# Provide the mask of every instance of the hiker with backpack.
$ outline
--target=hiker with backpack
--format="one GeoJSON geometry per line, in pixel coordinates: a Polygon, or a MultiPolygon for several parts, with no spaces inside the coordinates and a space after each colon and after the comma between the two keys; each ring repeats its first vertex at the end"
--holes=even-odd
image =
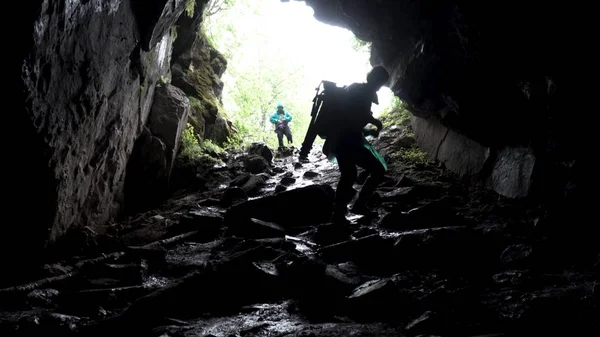
{"type": "Polygon", "coordinates": [[[289,124],[292,120],[292,117],[289,113],[283,106],[280,102],[277,106],[276,111],[272,114],[270,118],[270,122],[275,125],[275,131],[277,135],[280,150],[284,148],[283,141],[283,136],[285,135],[288,141],[288,145],[292,143],[292,136],[289,124]]]}
{"type": "Polygon", "coordinates": [[[378,119],[374,118],[371,109],[371,103],[379,104],[377,95],[377,91],[389,81],[389,73],[383,66],[376,66],[368,73],[366,83],[353,83],[346,87],[341,106],[334,122],[329,124],[323,152],[330,160],[337,162],[341,176],[336,189],[332,222],[347,223],[346,215],[348,211],[348,205],[356,193],[353,186],[357,178],[357,166],[362,167],[370,174],[360,191],[357,199],[350,211],[356,214],[370,214],[367,203],[385,174],[387,167],[383,158],[373,147],[366,138],[366,135],[378,136],[379,132],[382,128],[382,124],[378,119]],[[365,128],[369,123],[378,128],[372,132],[365,128]]]}

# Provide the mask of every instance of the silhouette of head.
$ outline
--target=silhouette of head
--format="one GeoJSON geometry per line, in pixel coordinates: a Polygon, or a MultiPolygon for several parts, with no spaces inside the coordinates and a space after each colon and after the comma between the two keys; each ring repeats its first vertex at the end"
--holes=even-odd
{"type": "Polygon", "coordinates": [[[375,66],[367,75],[367,83],[368,83],[373,86],[376,90],[379,90],[382,86],[388,82],[390,76],[388,72],[383,66],[379,65],[380,66],[375,66]]]}
{"type": "Polygon", "coordinates": [[[282,104],[280,102],[277,106],[277,111],[279,114],[283,114],[284,112],[284,108],[282,104]]]}

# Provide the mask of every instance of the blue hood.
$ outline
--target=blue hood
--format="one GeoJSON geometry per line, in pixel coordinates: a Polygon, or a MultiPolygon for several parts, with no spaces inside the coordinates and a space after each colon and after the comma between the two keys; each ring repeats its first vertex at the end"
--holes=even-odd
{"type": "MultiPolygon", "coordinates": [[[[282,103],[278,103],[276,109],[275,108],[275,113],[277,113],[279,107],[283,107],[283,104],[282,103]]],[[[285,114],[288,114],[288,112],[285,108],[285,106],[283,109],[285,114]]]]}

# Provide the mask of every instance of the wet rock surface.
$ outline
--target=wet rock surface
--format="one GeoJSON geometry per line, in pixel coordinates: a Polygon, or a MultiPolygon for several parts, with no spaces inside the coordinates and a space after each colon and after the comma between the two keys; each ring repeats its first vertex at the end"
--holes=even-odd
{"type": "MultiPolygon", "coordinates": [[[[151,9],[135,6],[134,1],[91,2],[87,1],[63,2],[46,2],[38,1],[23,3],[12,10],[25,14],[14,30],[16,39],[23,42],[14,59],[7,61],[7,68],[15,70],[9,81],[16,92],[7,94],[8,104],[16,108],[15,116],[23,116],[10,121],[11,128],[24,134],[22,144],[17,150],[23,153],[22,165],[28,169],[16,168],[14,174],[9,174],[14,181],[25,181],[20,187],[11,187],[10,193],[21,195],[17,190],[37,191],[32,204],[39,204],[43,211],[31,212],[24,221],[29,226],[20,226],[3,236],[0,258],[4,266],[11,261],[3,258],[7,252],[32,252],[40,247],[40,242],[57,240],[70,228],[81,224],[92,227],[100,226],[117,213],[123,193],[123,182],[129,155],[148,118],[152,105],[156,84],[162,76],[169,78],[170,51],[173,40],[169,27],[184,10],[184,1],[163,0],[155,2],[151,9]]],[[[14,209],[24,207],[16,203],[14,209]]]]}
{"type": "MultiPolygon", "coordinates": [[[[177,153],[181,128],[186,126],[187,117],[201,140],[209,139],[220,144],[235,132],[231,123],[219,114],[222,110],[220,99],[223,85],[220,78],[226,68],[226,59],[209,44],[203,34],[197,34],[207,0],[129,0],[87,1],[31,1],[15,3],[11,11],[22,14],[18,23],[12,26],[14,39],[21,42],[6,61],[10,91],[4,95],[13,111],[7,124],[20,134],[19,146],[9,148],[8,157],[21,164],[10,166],[8,194],[14,195],[8,208],[22,214],[25,225],[4,227],[8,230],[0,238],[0,264],[11,277],[0,278],[0,288],[14,279],[26,279],[31,276],[20,272],[20,264],[38,263],[45,247],[64,239],[71,229],[85,227],[102,232],[110,221],[124,212],[131,214],[150,209],[162,202],[179,182],[172,179],[173,157],[177,153]],[[189,12],[194,5],[194,16],[189,12]]],[[[186,178],[186,185],[197,185],[186,178]]]]}
{"type": "Polygon", "coordinates": [[[543,230],[543,215],[536,210],[484,190],[466,187],[436,166],[418,165],[400,160],[389,164],[390,170],[370,205],[376,212],[371,217],[349,214],[350,225],[333,224],[328,221],[338,175],[336,167],[317,152],[308,163],[299,164],[295,155],[270,157],[268,149],[256,145],[253,151],[269,173],[252,173],[244,163],[248,153],[230,154],[226,164],[214,168],[213,186],[206,190],[175,196],[158,208],[109,227],[105,236],[86,231],[75,236],[82,244],[61,255],[54,255],[29,283],[10,285],[0,290],[0,336],[107,336],[135,330],[136,336],[321,336],[510,336],[555,333],[585,335],[598,330],[598,247],[574,249],[543,230]]]}

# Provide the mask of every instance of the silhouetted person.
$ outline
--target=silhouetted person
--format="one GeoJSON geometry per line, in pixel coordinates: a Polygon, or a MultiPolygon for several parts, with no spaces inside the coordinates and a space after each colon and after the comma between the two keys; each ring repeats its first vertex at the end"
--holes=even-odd
{"type": "Polygon", "coordinates": [[[288,141],[288,145],[292,143],[292,136],[289,124],[292,120],[292,116],[288,112],[281,103],[279,103],[275,112],[270,118],[270,122],[275,125],[275,131],[277,135],[279,144],[279,149],[282,149],[284,147],[283,142],[283,136],[285,135],[288,141]]]}
{"type": "Polygon", "coordinates": [[[365,133],[367,124],[374,124],[378,129],[371,135],[378,136],[383,124],[371,114],[371,103],[378,104],[377,92],[389,79],[389,72],[381,66],[376,66],[367,74],[367,83],[353,83],[347,87],[347,100],[343,103],[342,120],[335,124],[336,131],[332,131],[332,135],[328,136],[323,147],[323,152],[330,159],[337,161],[341,176],[336,191],[332,221],[337,222],[346,222],[347,206],[354,196],[355,192],[353,185],[357,177],[357,166],[361,167],[366,170],[369,174],[351,211],[357,214],[368,214],[367,202],[374,192],[387,170],[385,162],[381,156],[371,145],[365,137],[365,133]]]}

